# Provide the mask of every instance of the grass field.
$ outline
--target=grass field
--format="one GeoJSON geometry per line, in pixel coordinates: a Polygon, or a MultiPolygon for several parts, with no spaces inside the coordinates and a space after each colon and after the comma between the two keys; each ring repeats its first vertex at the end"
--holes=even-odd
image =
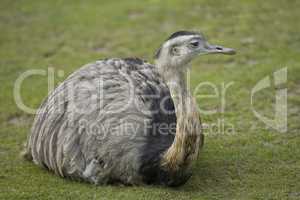
{"type": "MultiPolygon", "coordinates": [[[[35,1],[31,0],[21,1],[1,0],[0,5],[0,142],[0,199],[176,199],[300,199],[300,33],[300,1],[268,0],[264,1],[252,0],[235,1],[231,0],[165,1],[154,0],[138,1],[35,1]],[[191,85],[194,89],[199,83],[208,81],[217,86],[217,90],[221,92],[221,85],[232,83],[226,93],[226,106],[224,112],[220,109],[221,105],[220,98],[197,98],[199,106],[202,110],[217,109],[218,113],[202,115],[202,121],[206,124],[216,124],[222,119],[225,123],[225,133],[216,128],[206,131],[205,147],[194,168],[194,175],[187,184],[179,188],[167,188],[154,186],[140,187],[108,186],[95,186],[62,179],[20,158],[19,154],[31,126],[34,115],[24,112],[16,105],[13,95],[14,81],[24,72],[30,69],[39,69],[46,70],[50,67],[54,69],[56,83],[63,80],[69,74],[84,64],[106,57],[123,57],[136,56],[152,61],[153,53],[170,33],[183,29],[192,30],[201,30],[212,42],[235,48],[239,53],[235,56],[208,56],[200,58],[192,63],[191,85]],[[287,132],[280,132],[267,126],[254,115],[253,108],[269,118],[274,118],[275,93],[287,87],[287,132]],[[273,72],[287,67],[287,82],[279,87],[272,85],[256,94],[252,107],[250,99],[251,91],[258,82],[267,76],[273,77],[273,72]],[[64,71],[64,75],[57,76],[59,71],[64,71]],[[227,132],[229,126],[235,130],[227,132]]],[[[37,108],[48,92],[46,76],[32,76],[24,81],[21,88],[21,97],[27,106],[37,108]]],[[[213,93],[211,88],[204,88],[199,93],[213,93]]]]}

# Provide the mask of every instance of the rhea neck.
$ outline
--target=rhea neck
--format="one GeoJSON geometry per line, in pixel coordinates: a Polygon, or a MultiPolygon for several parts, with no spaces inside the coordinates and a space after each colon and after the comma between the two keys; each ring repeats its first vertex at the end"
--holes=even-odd
{"type": "Polygon", "coordinates": [[[160,74],[169,88],[172,99],[174,103],[176,114],[177,121],[176,128],[176,134],[173,143],[170,147],[164,154],[162,158],[162,165],[173,171],[177,171],[180,169],[189,167],[191,163],[197,156],[199,148],[200,136],[199,138],[200,131],[200,127],[199,116],[197,112],[197,106],[189,91],[187,84],[186,78],[187,74],[187,66],[175,66],[175,67],[163,65],[168,63],[166,63],[156,60],[156,65],[160,74]]]}
{"type": "Polygon", "coordinates": [[[175,109],[177,115],[183,114],[185,113],[181,113],[182,109],[187,108],[183,106],[186,105],[189,95],[190,97],[190,92],[188,87],[187,86],[186,78],[187,74],[187,70],[185,69],[183,70],[170,70],[166,71],[158,70],[160,71],[160,75],[162,76],[170,91],[171,96],[174,103],[175,109]]]}

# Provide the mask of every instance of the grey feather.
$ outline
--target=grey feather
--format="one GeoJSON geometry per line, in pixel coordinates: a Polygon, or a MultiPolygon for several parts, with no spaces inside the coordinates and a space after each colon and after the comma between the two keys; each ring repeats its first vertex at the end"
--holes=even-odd
{"type": "MultiPolygon", "coordinates": [[[[143,184],[146,174],[141,173],[141,167],[147,162],[151,162],[152,157],[164,152],[172,143],[174,139],[175,130],[162,134],[152,135],[153,129],[146,128],[147,123],[151,125],[156,119],[156,123],[176,123],[175,113],[167,114],[163,113],[155,114],[154,109],[159,109],[159,103],[162,98],[169,97],[170,111],[174,111],[174,106],[168,88],[156,71],[154,66],[138,59],[109,59],[103,61],[99,61],[87,65],[72,74],[47,97],[39,109],[27,145],[27,150],[35,163],[48,169],[63,177],[68,177],[72,179],[87,181],[96,184],[104,184],[114,182],[121,182],[127,184],[143,184]],[[124,106],[129,98],[129,83],[126,76],[132,81],[136,89],[134,97],[135,103],[131,104],[121,112],[116,111],[124,106]],[[100,95],[100,89],[99,82],[103,80],[104,95],[100,95]],[[158,94],[158,100],[148,99],[150,94],[158,94]],[[136,129],[124,129],[123,124],[133,125],[136,129]],[[93,127],[104,127],[103,130],[93,130],[93,127]]],[[[158,159],[152,164],[158,166],[158,159]]]]}

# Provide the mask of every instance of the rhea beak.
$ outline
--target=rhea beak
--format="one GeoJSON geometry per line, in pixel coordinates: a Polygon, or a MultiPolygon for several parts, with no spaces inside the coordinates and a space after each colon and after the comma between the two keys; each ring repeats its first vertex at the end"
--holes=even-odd
{"type": "Polygon", "coordinates": [[[207,44],[206,49],[207,49],[207,53],[212,54],[217,53],[229,55],[233,55],[237,53],[236,52],[234,49],[224,47],[217,45],[215,45],[207,44]]]}

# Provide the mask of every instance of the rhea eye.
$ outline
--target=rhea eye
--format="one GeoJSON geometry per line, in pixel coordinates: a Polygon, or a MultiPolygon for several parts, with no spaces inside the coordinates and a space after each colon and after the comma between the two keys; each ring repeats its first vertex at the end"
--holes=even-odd
{"type": "Polygon", "coordinates": [[[193,41],[195,42],[192,42],[189,44],[193,47],[198,47],[199,46],[199,42],[197,41],[193,41]]]}

